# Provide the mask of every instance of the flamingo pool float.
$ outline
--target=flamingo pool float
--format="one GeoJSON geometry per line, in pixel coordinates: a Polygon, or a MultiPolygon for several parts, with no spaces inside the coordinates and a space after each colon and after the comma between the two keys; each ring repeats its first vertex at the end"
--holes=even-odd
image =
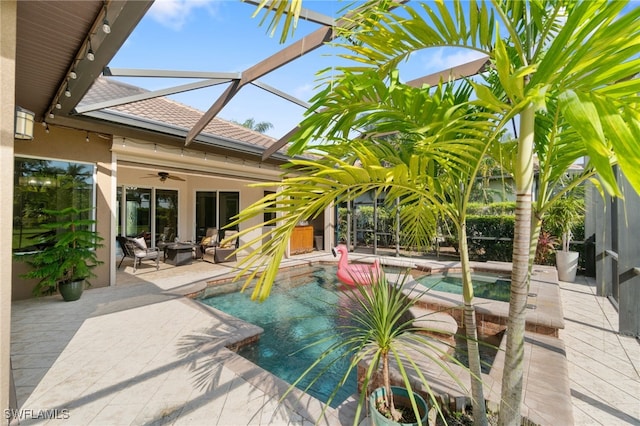
{"type": "Polygon", "coordinates": [[[379,261],[377,258],[372,265],[366,264],[348,264],[348,248],[344,245],[339,245],[332,250],[332,253],[337,257],[337,252],[341,254],[338,265],[337,276],[339,281],[345,284],[353,286],[357,284],[363,285],[367,284],[371,284],[372,280],[381,276],[382,272],[381,266],[379,261]]]}

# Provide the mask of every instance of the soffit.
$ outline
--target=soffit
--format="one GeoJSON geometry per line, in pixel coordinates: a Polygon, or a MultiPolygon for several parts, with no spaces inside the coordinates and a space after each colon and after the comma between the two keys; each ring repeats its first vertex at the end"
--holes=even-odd
{"type": "Polygon", "coordinates": [[[103,34],[100,29],[105,9],[103,0],[70,0],[60,1],[24,0],[17,2],[16,85],[16,104],[32,111],[36,114],[36,120],[40,121],[46,116],[58,97],[65,88],[69,72],[75,67],[77,71],[78,79],[69,81],[72,97],[62,99],[62,109],[55,111],[56,115],[68,114],[84,95],[104,67],[112,58],[152,3],[148,0],[125,1],[106,1],[107,13],[111,27],[111,34],[103,34]],[[95,53],[95,61],[77,61],[86,53],[88,34],[92,34],[92,47],[95,53]]]}

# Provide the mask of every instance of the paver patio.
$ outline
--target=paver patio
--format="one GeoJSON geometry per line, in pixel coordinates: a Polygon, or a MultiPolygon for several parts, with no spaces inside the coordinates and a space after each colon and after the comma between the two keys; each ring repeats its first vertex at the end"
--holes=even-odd
{"type": "MultiPolygon", "coordinates": [[[[79,302],[64,303],[58,296],[14,302],[12,316],[12,360],[20,408],[24,409],[21,424],[110,425],[190,424],[223,425],[268,424],[313,424],[318,417],[322,405],[309,397],[279,405],[278,398],[287,385],[223,347],[253,332],[246,324],[231,320],[184,296],[202,287],[205,280],[231,273],[233,264],[215,265],[196,261],[192,266],[152,268],[141,267],[134,276],[126,269],[118,274],[118,286],[86,291],[79,302]],[[204,332],[215,332],[210,351],[187,359],[179,357],[178,350],[182,337],[204,332]],[[206,382],[207,388],[195,387],[191,362],[211,362],[211,375],[206,382]],[[60,420],[30,419],[43,410],[60,409],[60,420]]],[[[579,283],[561,283],[566,327],[560,334],[566,346],[575,424],[640,424],[640,347],[638,340],[615,333],[617,315],[606,299],[595,297],[594,283],[579,276],[579,283]]],[[[351,424],[353,401],[348,401],[336,410],[330,409],[321,424],[351,424]]],[[[331,255],[315,252],[284,262],[289,264],[319,260],[334,260],[331,255]]]]}

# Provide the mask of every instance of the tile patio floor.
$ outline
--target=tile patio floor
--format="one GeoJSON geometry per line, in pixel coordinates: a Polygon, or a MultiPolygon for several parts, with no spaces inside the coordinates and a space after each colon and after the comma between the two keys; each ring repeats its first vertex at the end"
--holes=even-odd
{"type": "MultiPolygon", "coordinates": [[[[192,266],[173,267],[163,264],[159,272],[149,265],[141,267],[134,276],[129,265],[118,273],[117,286],[87,290],[79,302],[65,303],[57,296],[15,302],[12,306],[12,361],[19,405],[24,410],[21,424],[109,425],[299,425],[314,424],[322,407],[312,398],[292,399],[278,405],[278,396],[287,386],[223,347],[252,331],[182,295],[203,287],[204,281],[231,273],[233,264],[215,265],[197,261],[192,266]],[[210,347],[187,358],[179,357],[178,350],[184,337],[204,333],[213,334],[210,347]],[[208,387],[197,388],[191,366],[207,363],[205,382],[208,387]],[[60,419],[46,420],[32,419],[42,410],[68,410],[58,412],[60,419]]],[[[567,348],[575,425],[640,425],[640,345],[637,339],[617,335],[617,314],[606,299],[596,297],[594,284],[579,276],[578,283],[561,283],[566,327],[561,334],[567,348]]],[[[348,401],[336,410],[330,409],[320,423],[332,425],[351,424],[353,403],[348,401]]],[[[315,252],[283,263],[291,265],[311,260],[334,260],[331,255],[315,252]]]]}

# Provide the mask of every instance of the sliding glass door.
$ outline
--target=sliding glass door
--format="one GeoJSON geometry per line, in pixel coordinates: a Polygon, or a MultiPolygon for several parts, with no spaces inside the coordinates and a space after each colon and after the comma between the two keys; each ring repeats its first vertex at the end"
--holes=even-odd
{"type": "Polygon", "coordinates": [[[198,191],[196,195],[195,217],[196,225],[195,229],[196,241],[200,241],[206,234],[207,228],[214,228],[221,229],[233,220],[231,218],[239,213],[239,192],[198,191]]]}
{"type": "Polygon", "coordinates": [[[157,189],[155,192],[156,197],[155,219],[156,229],[155,227],[156,239],[156,244],[159,242],[172,242],[175,238],[186,239],[181,237],[177,234],[178,224],[178,192],[174,190],[157,189]]]}
{"type": "Polygon", "coordinates": [[[195,218],[196,224],[195,231],[196,241],[201,241],[206,234],[206,228],[217,228],[217,194],[213,191],[207,191],[205,192],[196,192],[195,218]]]}
{"type": "Polygon", "coordinates": [[[127,187],[119,187],[117,191],[118,200],[117,204],[118,208],[118,224],[117,235],[123,235],[129,237],[144,237],[148,246],[154,246],[161,240],[168,239],[172,240],[177,237],[178,221],[178,191],[149,188],[127,187]]]}

